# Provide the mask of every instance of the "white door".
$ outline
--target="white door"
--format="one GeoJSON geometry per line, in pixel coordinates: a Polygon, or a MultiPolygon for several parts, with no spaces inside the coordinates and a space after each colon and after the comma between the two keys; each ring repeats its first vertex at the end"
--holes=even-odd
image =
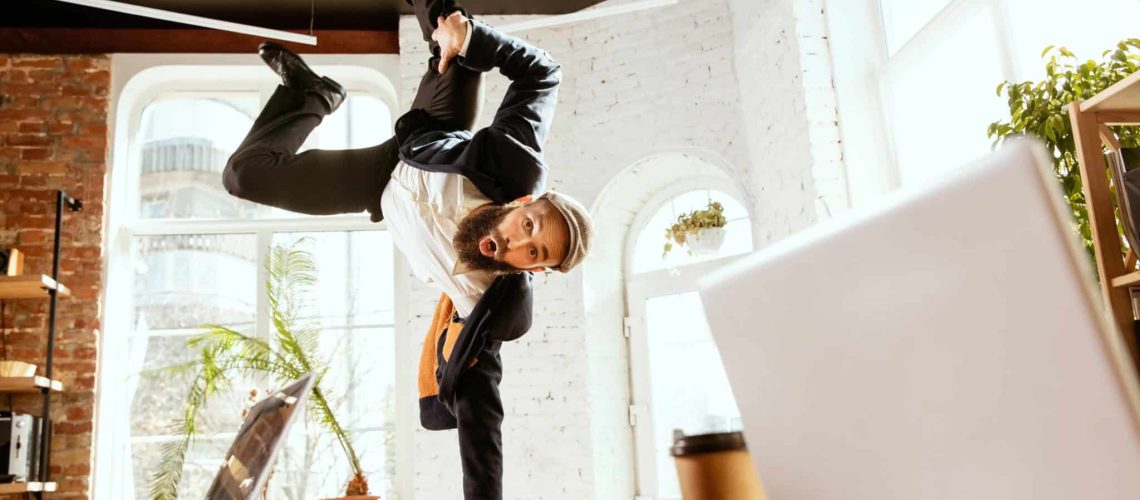
{"type": "Polygon", "coordinates": [[[709,330],[696,288],[696,279],[731,259],[715,261],[638,275],[630,279],[628,301],[633,400],[630,407],[631,424],[634,428],[639,498],[679,499],[681,495],[670,450],[675,429],[690,434],[741,430],[740,415],[717,349],[709,330]]]}

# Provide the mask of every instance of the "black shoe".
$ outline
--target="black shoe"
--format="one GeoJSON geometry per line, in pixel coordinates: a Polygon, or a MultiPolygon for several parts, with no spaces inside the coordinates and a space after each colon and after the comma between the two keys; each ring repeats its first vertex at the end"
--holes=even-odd
{"type": "Polygon", "coordinates": [[[259,55],[268,66],[276,73],[281,76],[283,85],[291,89],[314,94],[320,97],[328,108],[329,113],[335,111],[344,101],[347,93],[344,87],[327,77],[319,76],[309,68],[299,56],[283,46],[270,42],[263,42],[258,49],[259,55]]]}

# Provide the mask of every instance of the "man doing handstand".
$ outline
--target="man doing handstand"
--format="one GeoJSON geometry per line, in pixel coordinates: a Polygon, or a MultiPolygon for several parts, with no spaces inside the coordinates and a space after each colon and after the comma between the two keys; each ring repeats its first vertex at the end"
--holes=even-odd
{"type": "Polygon", "coordinates": [[[498,388],[502,373],[499,346],[528,332],[532,317],[532,272],[550,269],[568,272],[583,260],[590,246],[592,222],[583,205],[565,195],[544,190],[547,169],[542,154],[556,103],[561,68],[546,52],[470,18],[453,0],[410,0],[431,54],[410,110],[396,121],[394,138],[375,147],[347,150],[314,150],[296,153],[311,131],[346,99],[345,89],[330,78],[317,76],[297,55],[276,44],[263,43],[258,53],[283,80],[224,169],[223,184],[231,194],[252,201],[307,214],[370,213],[373,221],[383,220],[416,276],[443,291],[421,355],[419,382],[421,424],[432,430],[457,428],[466,499],[498,499],[502,497],[502,457],[501,426],[504,414],[498,388]],[[480,108],[482,73],[496,68],[512,82],[489,127],[472,132],[480,108]]]}

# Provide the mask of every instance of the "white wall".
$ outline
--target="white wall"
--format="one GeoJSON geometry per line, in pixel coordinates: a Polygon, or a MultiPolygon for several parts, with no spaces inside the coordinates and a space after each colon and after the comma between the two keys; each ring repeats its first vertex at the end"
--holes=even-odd
{"type": "MultiPolygon", "coordinates": [[[[846,205],[846,187],[839,147],[822,10],[816,0],[767,0],[682,0],[676,5],[615,17],[517,33],[550,53],[564,66],[559,106],[545,155],[552,168],[548,186],[592,204],[620,172],[626,180],[644,175],[649,186],[655,174],[634,164],[659,152],[687,151],[725,166],[724,173],[740,182],[752,213],[759,246],[783,237],[816,221],[817,181],[832,211],[846,205]]],[[[503,346],[504,379],[501,388],[507,415],[504,428],[506,498],[538,499],[633,498],[632,440],[625,407],[628,396],[628,365],[621,323],[623,295],[614,280],[589,280],[596,289],[585,289],[582,275],[605,276],[624,272],[614,260],[598,257],[623,251],[606,247],[569,275],[538,276],[535,326],[522,340],[503,346]]],[[[415,498],[460,498],[460,470],[455,433],[418,431],[414,438],[415,498]]],[[[413,18],[401,20],[401,100],[408,106],[428,56],[413,18]]],[[[419,346],[439,294],[406,275],[409,303],[408,320],[398,328],[419,346]]],[[[489,120],[505,90],[505,78],[489,73],[482,126],[489,120]]],[[[629,223],[636,205],[595,207],[599,214],[626,213],[620,220],[597,220],[598,225],[629,223]]],[[[630,197],[646,200],[652,192],[629,192],[630,197]]],[[[518,20],[486,17],[493,25],[518,20]]]]}

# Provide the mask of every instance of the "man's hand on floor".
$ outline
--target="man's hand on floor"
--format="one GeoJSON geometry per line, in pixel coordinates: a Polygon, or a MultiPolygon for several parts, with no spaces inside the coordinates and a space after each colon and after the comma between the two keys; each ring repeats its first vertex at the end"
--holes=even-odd
{"type": "Polygon", "coordinates": [[[437,22],[438,26],[432,33],[432,39],[439,44],[441,52],[441,58],[438,69],[439,73],[443,74],[449,65],[451,60],[460,53],[469,27],[469,21],[461,12],[457,11],[446,17],[439,17],[437,22]]]}

